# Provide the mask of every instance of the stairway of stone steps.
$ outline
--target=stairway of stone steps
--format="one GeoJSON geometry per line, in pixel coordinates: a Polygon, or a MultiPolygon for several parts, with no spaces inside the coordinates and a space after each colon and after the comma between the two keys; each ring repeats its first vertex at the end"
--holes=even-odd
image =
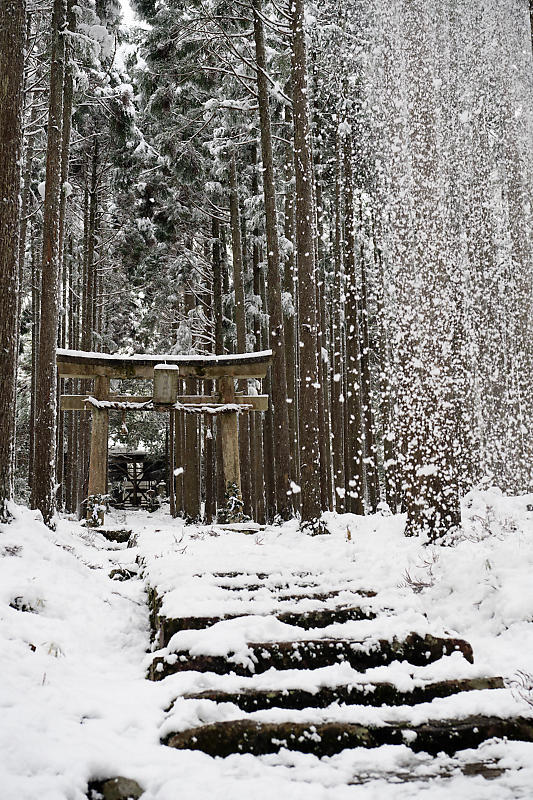
{"type": "Polygon", "coordinates": [[[227,756],[233,753],[268,754],[283,748],[328,757],[348,748],[405,745],[417,752],[453,754],[460,749],[475,748],[492,737],[533,742],[533,719],[497,715],[488,699],[505,684],[499,676],[454,677],[440,680],[424,678],[424,668],[431,664],[438,666],[444,657],[454,655],[457,671],[475,662],[471,644],[453,636],[413,631],[387,637],[379,636],[380,621],[398,622],[398,631],[406,627],[394,610],[381,605],[379,595],[346,579],[333,580],[307,573],[276,574],[231,572],[194,575],[199,586],[216,587],[226,613],[170,618],[163,613],[164,599],[155,588],[148,590],[155,652],[147,676],[157,682],[171,675],[193,671],[210,676],[231,676],[231,685],[182,694],[169,706],[162,743],[177,749],[199,750],[212,756],[227,756]],[[293,640],[247,641],[247,659],[234,659],[234,654],[216,655],[201,651],[201,646],[179,649],[179,632],[201,635],[215,628],[249,616],[271,616],[296,630],[293,640]],[[198,723],[184,730],[173,729],[173,712],[182,703],[192,703],[206,712],[198,716],[198,723]],[[350,681],[325,681],[326,672],[339,666],[350,671],[350,681]],[[395,680],[398,664],[412,665],[411,679],[405,688],[395,680]],[[462,699],[439,718],[443,702],[456,695],[462,699]],[[487,713],[478,713],[483,701],[467,703],[475,695],[486,700],[487,713]],[[366,672],[380,667],[380,680],[368,679],[366,672]],[[352,634],[359,624],[365,629],[360,639],[352,634]],[[269,688],[253,682],[268,676],[269,688]],[[435,719],[424,704],[435,703],[435,719]],[[337,634],[348,625],[347,636],[337,634]],[[334,625],[334,635],[323,631],[334,625]],[[368,635],[375,623],[377,635],[368,635]]]}

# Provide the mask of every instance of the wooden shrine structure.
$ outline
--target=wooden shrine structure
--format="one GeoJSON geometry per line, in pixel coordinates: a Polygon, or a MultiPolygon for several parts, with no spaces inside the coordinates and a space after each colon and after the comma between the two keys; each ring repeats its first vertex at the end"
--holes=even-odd
{"type": "Polygon", "coordinates": [[[92,413],[87,514],[92,517],[94,505],[93,500],[106,494],[107,478],[109,411],[158,411],[216,415],[220,423],[224,480],[226,488],[240,497],[241,490],[237,415],[244,412],[264,411],[268,409],[268,395],[238,395],[235,390],[235,379],[259,379],[265,377],[272,360],[272,351],[236,355],[210,356],[139,355],[125,356],[59,349],[57,353],[58,377],[68,379],[94,380],[92,394],[60,395],[60,407],[61,411],[88,411],[92,413]],[[110,392],[111,379],[133,379],[153,380],[152,396],[117,395],[110,392]],[[212,395],[178,395],[178,382],[183,378],[216,381],[217,393],[212,395]]]}
{"type": "Polygon", "coordinates": [[[109,448],[108,457],[108,484],[112,484],[108,490],[109,502],[114,508],[139,507],[143,505],[148,508],[154,509],[158,504],[157,498],[162,496],[161,487],[171,483],[171,469],[166,457],[141,450],[119,448],[109,448]]]}

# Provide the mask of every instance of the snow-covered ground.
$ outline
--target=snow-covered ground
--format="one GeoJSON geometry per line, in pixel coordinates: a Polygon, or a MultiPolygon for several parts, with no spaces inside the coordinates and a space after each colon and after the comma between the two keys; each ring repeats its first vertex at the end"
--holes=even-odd
{"type": "MultiPolygon", "coordinates": [[[[465,530],[450,547],[432,547],[402,536],[402,517],[327,515],[331,535],[307,538],[291,523],[251,535],[183,525],[164,514],[118,513],[105,526],[131,528],[138,534],[136,546],[114,545],[75,522],[61,519],[55,532],[48,531],[28,510],[17,508],[17,521],[0,529],[0,800],[76,800],[85,797],[88,780],[123,775],[137,780],[146,790],[144,800],[195,800],[243,797],[264,800],[283,793],[289,800],[357,799],[382,800],[422,797],[485,800],[533,797],[533,744],[491,741],[476,751],[432,758],[402,746],[352,750],[324,759],[287,751],[260,758],[242,754],[215,760],[199,752],[176,751],[160,745],[161,736],[202,722],[245,716],[229,703],[218,707],[208,701],[179,700],[168,713],[171,702],[183,692],[214,688],[316,686],[381,679],[385,670],[401,689],[440,678],[500,675],[512,680],[519,670],[533,674],[533,512],[527,510],[533,496],[508,498],[494,490],[472,493],[464,503],[465,530]],[[189,647],[246,661],[246,641],[309,638],[310,633],[275,620],[269,587],[280,583],[292,573],[310,573],[300,579],[325,592],[341,585],[378,592],[375,598],[357,598],[362,605],[386,612],[375,621],[350,622],[313,631],[311,636],[346,636],[363,640],[414,631],[459,635],[472,643],[476,662],[470,666],[458,653],[425,668],[399,663],[358,675],[345,664],[312,672],[291,670],[243,678],[184,672],[154,683],[144,679],[151,656],[145,585],[149,583],[165,596],[162,612],[169,616],[210,615],[251,611],[251,593],[223,591],[209,572],[271,573],[264,591],[254,593],[253,617],[225,621],[206,631],[176,633],[165,653],[189,647]],[[460,765],[492,759],[503,772],[493,779],[464,775],[460,765]],[[135,566],[139,557],[144,577],[118,583],[108,577],[114,566],[135,566]]],[[[320,718],[370,721],[461,716],[476,712],[533,716],[533,697],[509,689],[470,693],[410,708],[382,709],[334,706],[320,712],[320,718]]],[[[309,719],[309,712],[283,712],[284,719],[309,719]]],[[[272,720],[279,711],[254,712],[254,719],[272,720]]],[[[299,610],[316,609],[316,600],[300,600],[299,610]]],[[[277,611],[293,609],[295,600],[276,604],[277,611]]]]}

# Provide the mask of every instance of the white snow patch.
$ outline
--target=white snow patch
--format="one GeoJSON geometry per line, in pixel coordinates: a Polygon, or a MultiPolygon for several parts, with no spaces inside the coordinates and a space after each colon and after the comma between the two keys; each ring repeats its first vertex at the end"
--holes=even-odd
{"type": "MultiPolygon", "coordinates": [[[[97,531],[87,531],[76,522],[60,519],[55,533],[44,527],[35,513],[18,507],[14,524],[0,527],[0,783],[2,800],[84,800],[89,779],[123,774],[144,786],[147,800],[216,800],[251,797],[263,800],[282,794],[294,800],[401,800],[415,798],[505,800],[530,796],[533,779],[533,745],[493,740],[453,758],[414,753],[406,746],[348,750],[326,759],[285,751],[259,758],[237,755],[217,760],[193,751],[176,752],[159,744],[165,732],[245,715],[232,705],[182,699],[184,693],[210,689],[306,689],[389,680],[405,691],[430,681],[498,674],[510,679],[519,669],[533,673],[533,528],[532,495],[511,498],[492,488],[470,493],[463,506],[463,525],[448,547],[427,548],[420,540],[403,537],[404,517],[324,514],[330,536],[303,537],[295,521],[261,531],[260,537],[203,526],[184,526],[164,513],[124,512],[109,520],[109,526],[133,529],[138,545],[113,549],[97,531]],[[344,635],[367,646],[380,637],[416,631],[460,635],[473,643],[475,664],[468,664],[458,652],[424,668],[400,662],[359,673],[344,663],[317,670],[270,671],[246,678],[188,671],[155,683],[145,680],[146,652],[149,648],[148,615],[142,578],[116,583],[107,576],[112,567],[133,565],[140,558],[144,579],[163,596],[163,615],[243,614],[240,618],[222,621],[205,631],[183,631],[174,636],[166,653],[170,659],[183,650],[232,654],[234,661],[248,658],[247,642],[344,635]],[[284,625],[274,615],[282,610],[311,610],[340,603],[359,604],[382,613],[375,621],[348,622],[310,631],[284,625]],[[462,774],[461,765],[492,759],[507,771],[491,781],[462,774]],[[305,594],[343,588],[339,596],[323,603],[309,598],[283,600],[283,591],[298,572],[299,586],[286,594],[305,594]],[[426,587],[414,593],[405,574],[425,579],[426,587]],[[249,590],[259,573],[269,573],[260,590],[249,590]],[[212,572],[245,572],[222,581],[212,572]],[[364,588],[379,591],[374,599],[356,593],[364,588]],[[228,591],[219,584],[232,584],[236,591],[228,591]],[[347,526],[353,539],[345,541],[347,526]]],[[[411,707],[383,708],[333,705],[321,710],[254,712],[252,719],[310,721],[340,720],[381,724],[387,721],[421,722],[479,713],[532,715],[529,705],[509,689],[473,692],[411,707]]]]}

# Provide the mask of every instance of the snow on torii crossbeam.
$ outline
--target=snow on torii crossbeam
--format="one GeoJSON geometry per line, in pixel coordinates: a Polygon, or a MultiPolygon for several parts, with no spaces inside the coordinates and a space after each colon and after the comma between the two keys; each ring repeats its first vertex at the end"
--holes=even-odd
{"type": "Polygon", "coordinates": [[[91,411],[92,418],[88,496],[88,516],[91,512],[92,498],[106,494],[109,410],[138,411],[146,410],[209,414],[220,416],[223,468],[226,488],[241,493],[237,414],[243,412],[268,410],[268,395],[235,395],[234,379],[264,378],[272,360],[272,350],[254,353],[218,356],[133,355],[127,356],[59,349],[56,354],[59,378],[95,380],[92,394],[62,395],[60,399],[61,411],[91,411]],[[135,396],[110,394],[110,379],[126,379],[131,378],[153,380],[153,396],[135,396]],[[178,380],[184,377],[217,381],[218,393],[210,396],[178,395],[178,380]]]}

